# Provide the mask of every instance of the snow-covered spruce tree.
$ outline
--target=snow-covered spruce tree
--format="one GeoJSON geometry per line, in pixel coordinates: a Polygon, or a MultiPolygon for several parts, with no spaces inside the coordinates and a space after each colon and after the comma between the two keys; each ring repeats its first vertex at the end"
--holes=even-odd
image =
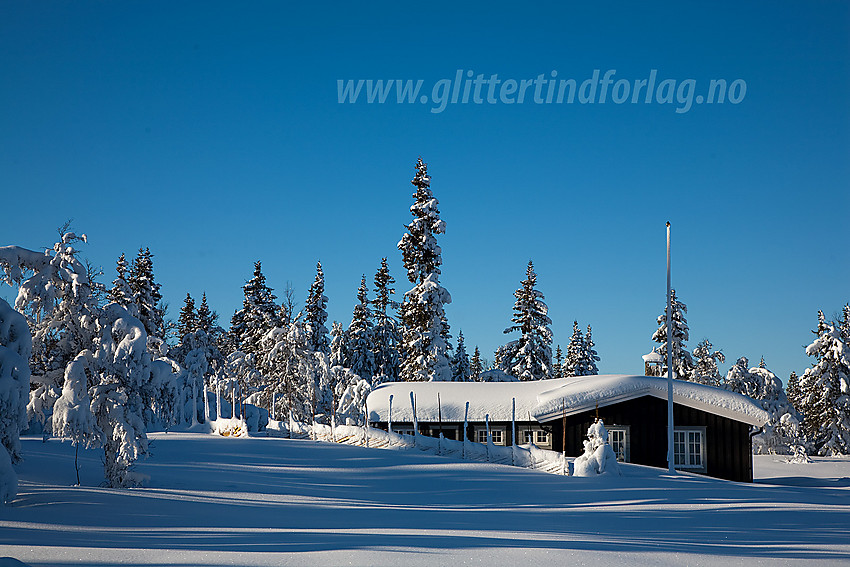
{"type": "Polygon", "coordinates": [[[116,265],[117,276],[113,281],[113,286],[107,296],[108,301],[112,303],[116,303],[124,307],[133,315],[138,317],[138,306],[134,303],[133,293],[128,282],[128,275],[129,265],[125,258],[125,254],[123,252],[118,259],[116,265]]]}
{"type": "MultiPolygon", "coordinates": [[[[0,453],[6,452],[11,463],[18,463],[21,459],[20,432],[27,427],[27,406],[30,389],[30,374],[29,361],[32,349],[32,338],[26,319],[12,308],[6,301],[0,298],[0,453]]],[[[0,485],[4,484],[3,474],[0,474],[0,485]]],[[[0,460],[5,458],[0,454],[0,460]]]]}
{"type": "Polygon", "coordinates": [[[504,330],[505,334],[518,331],[523,335],[519,338],[499,348],[500,369],[506,373],[515,376],[521,380],[537,380],[551,377],[552,365],[552,354],[551,350],[552,334],[549,328],[551,321],[548,316],[548,307],[543,301],[544,295],[536,289],[537,276],[534,270],[532,261],[529,261],[526,273],[526,279],[521,282],[521,286],[514,294],[516,299],[512,319],[513,325],[504,330]]]}
{"type": "Polygon", "coordinates": [[[266,279],[262,271],[261,261],[254,262],[254,272],[252,278],[247,281],[243,288],[243,304],[242,309],[236,312],[231,320],[231,327],[230,332],[235,348],[249,354],[257,354],[260,350],[260,343],[269,330],[280,324],[279,316],[279,309],[275,301],[276,297],[270,287],[266,285],[266,279]]]}
{"type": "Polygon", "coordinates": [[[348,357],[347,350],[347,331],[343,328],[341,323],[334,321],[332,325],[331,334],[331,344],[330,365],[337,366],[343,367],[348,357]]]}
{"type": "Polygon", "coordinates": [[[850,349],[843,339],[841,328],[833,322],[826,322],[823,312],[819,311],[815,340],[806,349],[806,354],[815,359],[812,367],[807,369],[799,381],[801,401],[799,409],[804,416],[803,430],[807,440],[819,455],[850,455],[850,349]]]}
{"type": "Polygon", "coordinates": [[[315,280],[309,289],[305,308],[304,327],[306,334],[307,348],[312,351],[330,355],[330,343],[328,335],[328,330],[325,324],[327,320],[327,303],[328,299],[324,294],[324,277],[321,262],[318,262],[315,280]]]}
{"type": "Polygon", "coordinates": [[[160,284],[155,282],[153,268],[153,255],[148,248],[140,248],[137,256],[131,265],[128,283],[133,295],[133,302],[138,306],[139,318],[145,326],[146,331],[149,336],[161,339],[165,337],[165,327],[161,302],[160,284]]]}
{"type": "Polygon", "coordinates": [[[294,408],[304,406],[296,400],[301,390],[298,384],[303,374],[307,373],[304,368],[308,354],[305,335],[299,319],[285,327],[276,327],[269,331],[264,338],[263,345],[265,360],[264,364],[267,373],[265,387],[261,392],[257,402],[270,409],[270,417],[279,421],[286,421],[291,411],[294,418],[298,413],[294,408]]]}
{"type": "Polygon", "coordinates": [[[462,331],[459,331],[457,348],[454,356],[452,360],[452,381],[463,382],[470,381],[472,373],[471,365],[465,347],[462,331]]]}
{"type": "Polygon", "coordinates": [[[150,354],[147,349],[147,336],[143,323],[118,304],[111,303],[102,310],[97,323],[99,334],[93,345],[95,349],[82,351],[66,368],[62,395],[56,402],[52,419],[53,430],[56,435],[70,438],[73,443],[103,447],[105,475],[110,487],[136,486],[140,480],[130,469],[134,461],[147,452],[147,440],[143,415],[145,409],[141,393],[151,379],[152,373],[150,354]]]}
{"type": "Polygon", "coordinates": [[[96,330],[97,304],[86,267],[77,257],[78,251],[73,244],[86,241],[85,235],[78,236],[72,232],[65,232],[51,250],[38,252],[14,246],[0,247],[0,266],[3,270],[3,281],[12,286],[19,286],[15,309],[26,317],[32,336],[32,354],[30,360],[32,390],[27,408],[27,419],[49,424],[49,418],[56,400],[61,394],[65,368],[79,353],[91,345],[96,330]]]}
{"type": "Polygon", "coordinates": [[[799,378],[796,372],[792,370],[786,385],[786,396],[795,409],[799,411],[802,401],[802,393],[800,389],[799,378]]]}
{"type": "Polygon", "coordinates": [[[400,364],[400,356],[399,352],[401,341],[399,322],[388,313],[389,308],[397,309],[398,305],[391,297],[396,291],[392,286],[395,281],[390,274],[386,258],[382,258],[381,265],[374,277],[375,293],[375,298],[372,302],[373,307],[374,325],[373,337],[376,372],[372,382],[374,387],[383,382],[393,382],[399,380],[400,364]]]}
{"type": "Polygon", "coordinates": [[[583,369],[582,365],[584,346],[584,337],[582,332],[578,325],[577,321],[574,321],[573,332],[567,347],[567,352],[562,367],[562,373],[564,377],[578,376],[582,375],[583,369]]]}
{"type": "Polygon", "coordinates": [[[217,328],[220,329],[217,324],[218,318],[218,314],[209,308],[205,292],[202,295],[202,300],[197,310],[197,329],[202,330],[206,333],[211,336],[215,333],[217,328]]]}
{"type": "Polygon", "coordinates": [[[407,230],[398,244],[409,279],[414,287],[405,294],[400,310],[402,329],[402,342],[401,378],[406,381],[451,381],[451,369],[448,352],[446,319],[444,305],[451,303],[451,295],[440,283],[441,250],[436,241],[436,235],[445,233],[445,222],[440,219],[437,200],[430,189],[430,177],[427,172],[427,165],[419,158],[416,165],[416,174],[412,182],[416,189],[413,195],[414,203],[410,209],[413,219],[407,226],[407,230]]]}
{"type": "Polygon", "coordinates": [[[595,344],[592,339],[592,330],[589,324],[585,335],[581,363],[582,375],[599,375],[597,363],[601,360],[595,348],[595,344]]]}
{"type": "Polygon", "coordinates": [[[616,455],[608,442],[609,435],[602,421],[598,419],[589,427],[587,434],[588,439],[584,443],[584,453],[574,461],[574,476],[585,477],[594,476],[603,474],[617,476],[622,475],[616,455]]]}
{"type": "Polygon", "coordinates": [[[482,359],[480,353],[479,347],[476,345],[472,356],[470,360],[470,374],[469,381],[481,381],[481,374],[484,369],[482,359]]]}
{"type": "Polygon", "coordinates": [[[690,381],[713,386],[720,386],[722,382],[723,378],[718,369],[718,363],[725,363],[725,356],[721,350],[712,350],[714,345],[707,339],[702,339],[694,349],[693,353],[693,357],[696,361],[693,372],[690,377],[690,381]]]}
{"type": "MultiPolygon", "coordinates": [[[[687,305],[677,299],[675,290],[671,290],[672,322],[674,330],[672,336],[672,349],[673,369],[676,379],[688,380],[692,374],[694,365],[691,355],[688,351],[685,344],[689,339],[689,330],[686,318],[687,305]]],[[[664,360],[662,368],[662,373],[665,377],[667,373],[667,326],[666,322],[667,312],[666,304],[664,311],[657,319],[659,327],[652,336],[652,340],[660,344],[657,350],[664,360]]]]}
{"type": "Polygon", "coordinates": [[[209,366],[207,377],[208,383],[210,378],[221,373],[223,370],[225,362],[226,338],[226,333],[222,327],[218,325],[218,313],[210,309],[204,292],[202,295],[201,303],[197,310],[197,330],[203,331],[206,335],[207,339],[207,353],[206,355],[209,366]]]}
{"type": "Polygon", "coordinates": [[[195,310],[194,301],[190,294],[188,292],[184,301],[184,305],[181,309],[177,323],[177,330],[179,339],[181,343],[184,336],[195,331],[198,327],[198,316],[195,310]]]}
{"type": "Polygon", "coordinates": [[[562,351],[560,345],[557,345],[555,352],[554,358],[552,378],[563,378],[563,366],[564,356],[562,351]]]}
{"type": "Polygon", "coordinates": [[[361,280],[357,295],[358,303],[354,306],[352,320],[347,333],[347,355],[343,366],[350,368],[356,374],[371,384],[372,377],[376,374],[375,356],[374,354],[375,346],[373,341],[374,329],[367,296],[368,291],[365,274],[361,280]]]}

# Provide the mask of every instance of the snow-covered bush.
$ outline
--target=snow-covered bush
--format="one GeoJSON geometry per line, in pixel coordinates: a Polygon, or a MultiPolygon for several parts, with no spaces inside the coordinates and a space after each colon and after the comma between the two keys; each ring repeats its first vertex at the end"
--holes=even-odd
{"type": "Polygon", "coordinates": [[[781,380],[765,367],[763,359],[760,367],[747,368],[749,360],[742,356],[730,369],[725,380],[725,388],[750,397],[754,400],[768,413],[769,417],[763,432],[753,438],[753,451],[757,454],[791,454],[795,445],[802,444],[799,415],[787,399],[781,380]]]}
{"type": "Polygon", "coordinates": [[[141,392],[150,383],[152,374],[150,355],[147,349],[147,335],[142,322],[116,303],[111,303],[103,309],[98,321],[99,337],[94,343],[94,351],[82,351],[66,368],[64,384],[61,397],[56,402],[52,419],[54,433],[90,447],[101,445],[104,449],[104,467],[107,481],[111,487],[133,486],[141,480],[130,469],[134,461],[147,452],[147,440],[143,416],[145,408],[141,392]]]}
{"type": "Polygon", "coordinates": [[[603,474],[617,476],[622,474],[615,454],[612,448],[608,443],[608,433],[602,421],[597,419],[589,428],[587,434],[588,440],[584,441],[584,454],[578,457],[574,463],[574,475],[582,477],[594,476],[603,474]]]}
{"type": "Polygon", "coordinates": [[[14,308],[24,315],[32,332],[32,355],[30,361],[31,381],[38,386],[30,393],[30,403],[27,409],[27,420],[36,419],[43,423],[48,420],[61,390],[66,366],[82,351],[89,348],[96,332],[97,302],[94,292],[98,285],[90,281],[87,268],[77,257],[78,251],[73,244],[86,241],[86,236],[65,231],[58,243],[44,252],[33,251],[16,246],[0,247],[0,275],[5,283],[19,288],[14,308]]]}
{"type": "Polygon", "coordinates": [[[345,373],[337,386],[340,391],[336,413],[336,420],[337,424],[348,425],[364,425],[364,411],[366,400],[372,389],[368,382],[360,378],[348,369],[338,367],[334,367],[333,371],[345,373]]]}

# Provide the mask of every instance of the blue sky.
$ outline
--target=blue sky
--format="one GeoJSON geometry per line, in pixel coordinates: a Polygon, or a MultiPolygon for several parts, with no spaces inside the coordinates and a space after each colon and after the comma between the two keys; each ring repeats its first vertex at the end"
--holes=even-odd
{"type": "Polygon", "coordinates": [[[592,325],[604,372],[638,373],[665,300],[665,220],[673,224],[673,282],[689,309],[690,347],[706,336],[729,357],[723,371],[740,356],[761,357],[782,378],[809,365],[802,347],[810,341],[818,308],[832,314],[850,299],[847,219],[850,170],[850,4],[779,2],[641,5],[609,2],[582,6],[430,3],[411,9],[391,3],[355,4],[70,2],[0,2],[0,8],[0,185],[4,206],[0,243],[39,248],[52,244],[56,227],[68,218],[91,239],[83,254],[106,269],[105,281],[112,281],[116,256],[149,246],[171,314],[175,316],[187,291],[199,297],[203,290],[226,324],[242,299],[241,287],[260,258],[269,284],[279,292],[290,280],[302,304],[319,260],[324,264],[330,319],[349,322],[361,273],[371,278],[386,255],[400,292],[409,289],[396,246],[410,217],[413,167],[418,155],[426,160],[448,233],[440,239],[444,260],[442,281],[455,300],[447,309],[454,336],[462,329],[470,351],[477,344],[488,358],[506,339],[514,292],[532,258],[554,322],[555,343],[567,344],[574,319],[592,325]],[[598,69],[632,82],[649,77],[696,81],[695,93],[706,92],[709,79],[745,80],[746,96],[736,104],[693,105],[689,112],[675,113],[676,104],[455,104],[436,114],[430,104],[338,104],[337,79],[422,79],[426,94],[437,80],[453,78],[458,69],[518,80],[552,74],[582,82],[598,69]]]}

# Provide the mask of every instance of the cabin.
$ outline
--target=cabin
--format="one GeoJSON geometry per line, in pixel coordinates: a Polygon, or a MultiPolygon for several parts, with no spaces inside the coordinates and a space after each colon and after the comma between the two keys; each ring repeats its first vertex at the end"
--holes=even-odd
{"type": "MultiPolygon", "coordinates": [[[[371,426],[411,435],[416,426],[420,434],[486,443],[488,430],[494,445],[532,444],[539,447],[562,452],[570,458],[582,454],[587,430],[597,417],[603,420],[609,432],[609,442],[620,461],[667,468],[667,379],[653,376],[599,375],[524,382],[400,382],[383,384],[371,392],[367,399],[367,410],[371,426]]],[[[673,388],[675,465],[677,469],[740,482],[752,482],[752,438],[768,420],[767,414],[751,399],[736,393],[696,383],[674,380],[673,388]]]]}

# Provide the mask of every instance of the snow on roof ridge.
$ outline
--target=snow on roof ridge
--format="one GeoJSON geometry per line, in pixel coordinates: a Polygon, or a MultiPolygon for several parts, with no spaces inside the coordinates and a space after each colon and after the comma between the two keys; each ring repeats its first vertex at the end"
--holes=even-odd
{"type": "MultiPolygon", "coordinates": [[[[539,421],[553,419],[565,411],[569,415],[593,409],[597,403],[601,407],[647,395],[667,399],[667,378],[630,375],[595,375],[589,376],[522,382],[399,382],[382,384],[369,395],[367,402],[371,421],[387,422],[389,405],[388,396],[393,395],[393,422],[411,422],[413,416],[410,404],[410,391],[416,396],[417,418],[424,422],[435,422],[439,419],[449,422],[463,422],[465,405],[469,401],[469,421],[483,421],[485,414],[493,421],[511,421],[511,399],[516,398],[516,419],[523,421],[533,418],[539,421]]],[[[674,402],[683,405],[753,425],[764,425],[769,417],[754,401],[740,394],[714,387],[686,381],[674,380],[674,402]]]]}

